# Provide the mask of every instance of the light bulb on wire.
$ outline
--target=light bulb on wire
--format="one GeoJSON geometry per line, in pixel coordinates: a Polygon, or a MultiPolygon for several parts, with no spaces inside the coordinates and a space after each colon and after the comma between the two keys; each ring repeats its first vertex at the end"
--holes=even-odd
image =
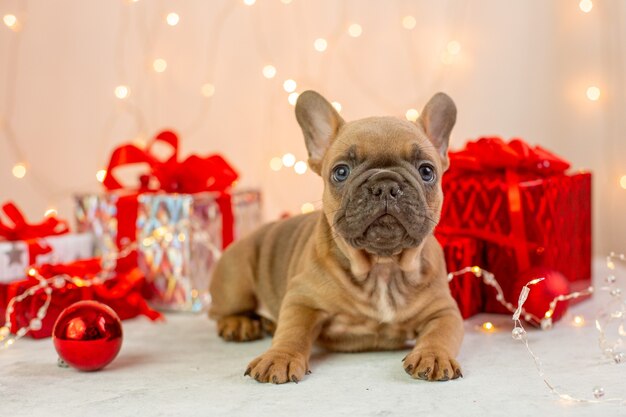
{"type": "Polygon", "coordinates": [[[288,99],[289,104],[290,104],[293,106],[295,106],[297,102],[298,96],[299,98],[299,93],[295,92],[293,92],[289,94],[288,99]]]}
{"type": "Polygon", "coordinates": [[[484,322],[481,326],[482,330],[485,332],[491,332],[495,331],[495,326],[490,322],[484,322]]]}
{"type": "Polygon", "coordinates": [[[601,92],[599,88],[595,86],[590,86],[586,91],[586,95],[588,99],[592,101],[596,101],[600,98],[601,92]]]}
{"type": "Polygon", "coordinates": [[[348,28],[348,33],[350,36],[355,38],[360,36],[362,33],[362,26],[357,23],[352,23],[348,28]]]}
{"type": "Polygon", "coordinates": [[[215,92],[215,87],[213,84],[209,83],[204,83],[201,88],[201,92],[203,96],[208,98],[213,96],[215,92]]]}
{"type": "Polygon", "coordinates": [[[58,212],[54,207],[49,207],[44,213],[44,217],[50,217],[55,216],[59,213],[58,212]]]}
{"type": "Polygon", "coordinates": [[[288,93],[291,93],[295,91],[297,87],[297,83],[293,79],[289,79],[285,81],[284,80],[283,86],[284,90],[288,93]]]}
{"type": "Polygon", "coordinates": [[[262,72],[264,77],[268,79],[270,79],[274,78],[277,72],[276,68],[272,65],[267,65],[263,67],[262,72]]]}
{"type": "Polygon", "coordinates": [[[588,13],[592,10],[593,6],[593,2],[590,0],[582,0],[579,2],[579,6],[580,10],[584,12],[584,13],[588,13]]]}
{"type": "Polygon", "coordinates": [[[167,24],[170,26],[176,26],[179,22],[180,18],[178,14],[174,12],[170,12],[172,13],[167,14],[166,19],[167,24]]]}
{"type": "Polygon", "coordinates": [[[446,48],[447,52],[451,55],[457,55],[459,54],[461,50],[461,46],[459,42],[455,40],[453,40],[448,43],[446,48]]]}
{"type": "Polygon", "coordinates": [[[166,70],[167,66],[167,61],[161,58],[158,58],[153,61],[153,69],[158,73],[162,73],[166,70]]]}
{"type": "Polygon", "coordinates": [[[107,171],[106,169],[101,169],[96,172],[96,178],[98,182],[102,183],[106,177],[107,171]]]}
{"type": "Polygon", "coordinates": [[[279,157],[274,157],[269,161],[270,169],[274,171],[278,171],[283,167],[283,163],[281,158],[279,157]]]}
{"type": "Polygon", "coordinates": [[[26,164],[22,163],[18,163],[14,165],[12,169],[12,173],[16,178],[20,179],[24,178],[27,172],[26,164]]]}
{"type": "Polygon", "coordinates": [[[296,160],[296,156],[291,153],[287,153],[282,156],[282,162],[285,167],[291,167],[295,164],[296,160]]]}
{"type": "Polygon", "coordinates": [[[19,28],[19,22],[16,16],[12,14],[7,14],[3,16],[3,21],[5,25],[9,28],[14,31],[17,31],[19,28]]]}
{"type": "Polygon", "coordinates": [[[305,214],[308,213],[315,211],[315,208],[313,204],[308,202],[306,203],[304,203],[301,207],[301,213],[305,214]]]}
{"type": "Polygon", "coordinates": [[[457,60],[459,55],[461,51],[461,45],[457,40],[453,40],[448,42],[444,51],[442,51],[441,59],[444,64],[452,64],[457,60]]]}
{"type": "Polygon", "coordinates": [[[307,172],[308,166],[306,162],[302,161],[299,161],[294,164],[294,170],[297,174],[301,175],[307,172]]]}
{"type": "Polygon", "coordinates": [[[406,110],[405,116],[407,120],[414,122],[419,118],[419,111],[413,108],[406,110]]]}
{"type": "Polygon", "coordinates": [[[130,94],[130,90],[128,86],[122,85],[118,85],[120,86],[115,87],[114,93],[117,98],[121,100],[126,99],[130,94]]]}
{"type": "Polygon", "coordinates": [[[314,49],[319,52],[324,52],[327,48],[328,45],[326,40],[323,38],[319,38],[314,41],[314,49]]]}
{"type": "Polygon", "coordinates": [[[410,30],[415,28],[416,26],[416,20],[413,16],[409,15],[406,16],[402,18],[402,25],[405,29],[410,30]]]}

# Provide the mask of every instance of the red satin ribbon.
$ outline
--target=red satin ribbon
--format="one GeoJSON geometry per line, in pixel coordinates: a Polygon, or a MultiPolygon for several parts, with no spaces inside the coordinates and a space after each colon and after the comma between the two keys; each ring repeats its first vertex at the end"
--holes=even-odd
{"type": "Polygon", "coordinates": [[[4,223],[0,217],[0,237],[10,241],[16,241],[21,240],[25,241],[28,246],[29,254],[29,264],[35,263],[37,256],[51,252],[52,249],[41,238],[68,233],[69,229],[67,222],[59,219],[54,216],[50,216],[40,223],[30,224],[27,222],[23,214],[15,204],[11,202],[7,202],[2,207],[2,211],[12,224],[4,223]]]}
{"type": "MultiPolygon", "coordinates": [[[[136,193],[163,191],[169,193],[180,193],[217,192],[221,194],[217,201],[222,212],[223,222],[223,234],[222,239],[224,247],[233,241],[233,216],[229,190],[232,185],[238,178],[238,174],[230,164],[221,156],[216,154],[203,157],[192,155],[182,161],[178,161],[179,141],[177,135],[170,131],[162,131],[148,145],[144,150],[132,144],[125,144],[115,149],[111,157],[103,184],[107,190],[128,189],[115,175],[116,168],[136,164],[148,164],[148,171],[140,176],[140,184],[136,193]],[[166,145],[173,151],[169,157],[160,160],[154,153],[153,148],[158,142],[166,145]]],[[[122,229],[134,234],[135,227],[133,218],[120,218],[118,222],[118,238],[125,236],[122,229]]]]}
{"type": "Polygon", "coordinates": [[[489,173],[501,175],[506,184],[511,230],[509,236],[502,236],[489,233],[485,231],[471,228],[459,230],[443,226],[437,229],[439,233],[451,235],[471,236],[496,243],[500,245],[513,247],[518,265],[518,270],[524,270],[530,267],[529,250],[535,245],[527,240],[519,183],[522,175],[527,174],[543,178],[562,173],[571,166],[568,162],[538,146],[532,148],[520,139],[513,139],[508,144],[501,139],[496,137],[482,138],[475,142],[469,142],[463,150],[449,153],[450,168],[446,175],[446,180],[457,178],[470,175],[474,172],[489,173]]]}

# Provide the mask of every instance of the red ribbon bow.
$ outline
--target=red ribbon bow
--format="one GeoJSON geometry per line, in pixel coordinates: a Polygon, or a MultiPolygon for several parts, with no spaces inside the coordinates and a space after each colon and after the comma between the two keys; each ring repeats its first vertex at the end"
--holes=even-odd
{"type": "Polygon", "coordinates": [[[508,144],[499,137],[485,137],[473,142],[469,142],[463,150],[449,153],[450,165],[449,173],[455,174],[467,171],[496,171],[513,170],[519,172],[526,172],[542,176],[548,176],[564,172],[570,167],[569,163],[539,146],[531,147],[520,139],[513,139],[508,144]]]}
{"type": "Polygon", "coordinates": [[[144,150],[132,144],[125,144],[115,149],[111,157],[103,185],[109,190],[125,188],[113,173],[117,167],[140,163],[147,163],[150,169],[148,173],[141,176],[139,191],[156,191],[160,190],[171,193],[195,193],[205,191],[225,192],[238,178],[238,173],[225,160],[222,156],[216,154],[203,157],[192,155],[182,161],[178,161],[179,140],[174,132],[165,130],[158,134],[148,145],[144,150]],[[151,151],[157,142],[163,143],[172,149],[172,155],[162,161],[151,151]]]}
{"type": "MultiPolygon", "coordinates": [[[[511,229],[510,236],[495,237],[498,243],[512,246],[515,251],[519,271],[526,270],[530,265],[528,250],[529,249],[522,209],[520,186],[521,176],[530,174],[534,177],[546,177],[563,173],[570,167],[569,163],[548,151],[538,146],[532,147],[520,139],[513,139],[508,143],[497,137],[485,137],[473,142],[469,142],[463,150],[449,153],[450,168],[446,174],[447,180],[478,172],[495,172],[503,174],[506,183],[511,229]]],[[[480,239],[493,240],[494,236],[487,236],[483,230],[451,230],[444,226],[438,229],[443,234],[473,236],[480,239]]]]}
{"type": "Polygon", "coordinates": [[[44,221],[34,224],[29,224],[26,220],[23,214],[15,204],[11,202],[7,202],[2,207],[2,211],[12,224],[4,223],[0,217],[0,237],[10,241],[24,240],[27,243],[29,251],[29,263],[32,264],[36,261],[36,256],[49,253],[52,249],[44,242],[39,240],[41,238],[68,233],[69,229],[66,221],[60,220],[54,216],[47,217],[44,221]]]}

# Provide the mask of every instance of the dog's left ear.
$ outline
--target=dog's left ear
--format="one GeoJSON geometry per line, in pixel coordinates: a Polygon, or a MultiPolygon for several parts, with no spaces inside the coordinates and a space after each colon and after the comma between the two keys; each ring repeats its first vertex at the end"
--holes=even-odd
{"type": "Polygon", "coordinates": [[[303,132],[309,156],[309,165],[311,169],[319,175],[321,172],[323,158],[331,142],[344,122],[335,109],[325,98],[315,91],[309,90],[299,95],[296,105],[295,110],[297,120],[303,132]]]}
{"type": "Polygon", "coordinates": [[[447,155],[450,133],[456,121],[457,111],[456,106],[452,99],[445,93],[439,92],[432,97],[425,106],[417,122],[422,128],[441,156],[444,170],[448,168],[449,162],[447,155]]]}

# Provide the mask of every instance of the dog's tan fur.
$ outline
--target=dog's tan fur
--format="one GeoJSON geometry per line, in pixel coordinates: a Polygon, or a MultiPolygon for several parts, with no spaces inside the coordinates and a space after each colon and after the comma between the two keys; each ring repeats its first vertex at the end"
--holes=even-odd
{"type": "Polygon", "coordinates": [[[240,341],[262,338],[263,327],[276,327],[271,348],[249,364],[246,373],[261,382],[281,383],[301,380],[309,370],[309,358],[313,342],[334,351],[388,350],[405,348],[407,340],[416,340],[415,346],[404,360],[404,369],[414,378],[432,380],[454,379],[462,374],[456,359],[463,336],[463,323],[457,307],[449,292],[442,249],[430,232],[417,246],[405,248],[389,256],[380,256],[352,246],[335,229],[335,213],[341,208],[342,196],[332,191],[329,181],[334,161],[351,146],[364,160],[385,154],[398,158],[408,158],[416,143],[435,166],[438,177],[435,190],[427,195],[427,204],[433,217],[438,221],[442,200],[440,178],[447,165],[446,153],[448,138],[456,117],[456,109],[448,97],[440,93],[428,102],[417,124],[388,117],[363,119],[346,124],[328,102],[315,92],[305,92],[299,97],[296,113],[306,139],[309,152],[309,166],[325,180],[323,210],[266,225],[251,235],[231,245],[218,263],[211,284],[212,303],[209,315],[218,321],[218,332],[225,340],[240,341]]]}

